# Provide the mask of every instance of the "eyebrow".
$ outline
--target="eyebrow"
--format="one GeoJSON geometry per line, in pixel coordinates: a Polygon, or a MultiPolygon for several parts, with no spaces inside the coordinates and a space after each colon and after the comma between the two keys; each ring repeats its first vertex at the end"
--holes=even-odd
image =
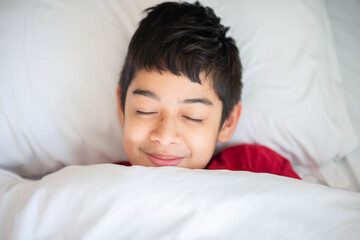
{"type": "Polygon", "coordinates": [[[183,101],[182,102],[182,103],[187,104],[197,103],[201,103],[205,105],[212,106],[213,104],[209,99],[205,98],[193,98],[191,99],[186,99],[183,101]]]}
{"type": "Polygon", "coordinates": [[[134,96],[135,95],[139,95],[143,96],[157,100],[160,100],[158,96],[154,93],[150,91],[146,90],[137,89],[133,91],[134,96]]]}
{"type": "MultiPolygon", "coordinates": [[[[180,102],[183,104],[191,104],[200,103],[208,106],[212,106],[213,104],[209,99],[205,98],[188,98],[190,99],[185,99],[180,102]]],[[[137,89],[133,91],[134,96],[135,95],[139,95],[147,97],[155,100],[160,101],[160,98],[154,93],[147,90],[137,89]]]]}

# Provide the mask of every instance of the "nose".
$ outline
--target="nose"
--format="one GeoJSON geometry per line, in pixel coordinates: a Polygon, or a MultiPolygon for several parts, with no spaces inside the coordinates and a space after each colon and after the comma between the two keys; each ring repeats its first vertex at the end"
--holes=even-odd
{"type": "Polygon", "coordinates": [[[168,117],[161,117],[158,122],[157,124],[151,133],[150,136],[151,141],[155,142],[159,144],[164,147],[171,145],[175,145],[179,143],[181,138],[181,137],[177,128],[176,124],[176,120],[172,119],[168,117]]]}

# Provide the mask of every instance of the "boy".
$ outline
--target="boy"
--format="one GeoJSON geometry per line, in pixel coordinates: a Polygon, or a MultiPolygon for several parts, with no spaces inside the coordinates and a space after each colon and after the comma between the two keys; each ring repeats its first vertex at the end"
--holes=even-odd
{"type": "Polygon", "coordinates": [[[123,128],[123,141],[125,150],[131,165],[156,166],[175,166],[196,169],[223,169],[270,173],[295,178],[299,178],[287,160],[268,148],[257,145],[241,145],[230,148],[212,158],[216,142],[228,142],[235,130],[241,111],[240,95],[242,86],[241,81],[241,66],[238,50],[233,39],[225,36],[228,29],[220,24],[220,20],[214,13],[212,9],[203,7],[197,2],[193,4],[185,3],[167,2],[148,9],[148,15],[141,22],[130,43],[117,90],[119,121],[123,128]]]}

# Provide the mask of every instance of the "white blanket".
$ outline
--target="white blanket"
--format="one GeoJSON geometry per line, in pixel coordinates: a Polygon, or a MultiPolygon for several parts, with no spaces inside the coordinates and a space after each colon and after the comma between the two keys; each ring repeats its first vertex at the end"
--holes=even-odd
{"type": "Polygon", "coordinates": [[[173,167],[153,168],[136,166],[132,167],[105,164],[79,167],[69,167],[48,175],[38,181],[25,180],[5,171],[0,171],[0,239],[7,239],[302,239],[360,239],[360,193],[338,190],[293,179],[273,175],[244,172],[194,170],[173,167]]]}

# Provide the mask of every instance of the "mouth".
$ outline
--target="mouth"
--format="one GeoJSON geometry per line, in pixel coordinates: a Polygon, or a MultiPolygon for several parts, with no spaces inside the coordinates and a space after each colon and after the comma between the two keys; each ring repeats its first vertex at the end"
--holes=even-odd
{"type": "Polygon", "coordinates": [[[179,164],[184,158],[185,157],[174,156],[170,155],[154,154],[150,154],[146,153],[146,154],[148,157],[148,158],[154,165],[159,166],[175,166],[179,164]]]}

